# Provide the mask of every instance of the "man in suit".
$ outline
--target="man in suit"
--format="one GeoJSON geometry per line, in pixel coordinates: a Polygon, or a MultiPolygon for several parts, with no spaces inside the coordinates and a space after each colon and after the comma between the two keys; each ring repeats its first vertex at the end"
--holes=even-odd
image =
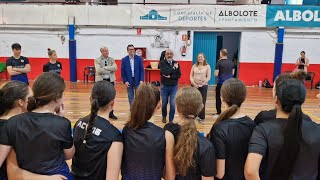
{"type": "Polygon", "coordinates": [[[177,61],[173,60],[173,52],[171,49],[167,49],[165,53],[165,60],[160,61],[160,65],[161,81],[162,86],[161,87],[162,108],[162,122],[166,124],[167,110],[167,105],[170,97],[170,102],[169,121],[171,122],[173,121],[175,113],[175,97],[178,90],[178,81],[181,76],[181,72],[180,67],[177,61]]]}
{"type": "MultiPolygon", "coordinates": [[[[97,82],[103,80],[110,82],[113,86],[116,79],[115,72],[118,68],[117,65],[112,57],[109,57],[109,52],[108,48],[103,46],[103,47],[100,48],[101,56],[95,59],[94,64],[95,62],[95,68],[96,72],[95,77],[95,82],[97,82]]],[[[109,118],[114,119],[119,119],[114,115],[113,110],[112,110],[109,115],[109,118]]]]}
{"type": "Polygon", "coordinates": [[[126,57],[122,58],[121,68],[121,72],[123,83],[126,85],[127,89],[128,96],[130,107],[130,111],[131,109],[132,103],[134,99],[134,91],[138,88],[139,84],[143,83],[144,79],[144,66],[142,60],[143,59],[139,56],[135,55],[135,50],[133,44],[128,44],[127,49],[128,54],[126,57]]]}

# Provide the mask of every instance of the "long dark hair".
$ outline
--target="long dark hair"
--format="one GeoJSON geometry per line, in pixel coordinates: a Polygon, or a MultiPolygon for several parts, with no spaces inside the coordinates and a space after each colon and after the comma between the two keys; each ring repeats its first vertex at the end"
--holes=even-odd
{"type": "Polygon", "coordinates": [[[304,103],[306,95],[306,90],[304,85],[300,81],[293,79],[283,81],[276,85],[276,95],[281,106],[281,110],[286,113],[290,113],[287,123],[286,127],[283,132],[284,137],[284,141],[279,153],[276,161],[273,167],[271,172],[270,179],[275,180],[285,180],[290,179],[290,176],[296,163],[297,156],[300,151],[300,147],[303,140],[302,137],[302,132],[301,128],[302,124],[302,114],[301,105],[304,103]]]}
{"type": "Polygon", "coordinates": [[[32,87],[33,93],[33,97],[30,98],[28,102],[28,106],[27,107],[28,111],[32,111],[40,106],[48,105],[51,101],[56,100],[62,97],[66,86],[64,81],[62,77],[54,73],[50,72],[44,72],[36,78],[32,87]]]}
{"type": "Polygon", "coordinates": [[[229,108],[222,112],[217,119],[213,125],[208,136],[209,140],[210,139],[213,132],[212,132],[214,128],[218,123],[231,117],[236,113],[241,106],[244,101],[245,101],[247,93],[247,89],[245,84],[244,82],[240,80],[235,78],[231,78],[224,82],[221,88],[221,95],[223,99],[229,107],[229,108]]]}
{"type": "Polygon", "coordinates": [[[87,129],[85,133],[85,139],[87,139],[92,132],[95,120],[99,111],[100,107],[104,107],[110,103],[111,101],[115,99],[116,93],[116,92],[113,85],[109,82],[105,81],[99,81],[94,84],[94,85],[91,92],[91,110],[90,117],[87,129]]]}
{"type": "Polygon", "coordinates": [[[132,107],[131,116],[129,120],[126,125],[126,127],[133,129],[138,129],[142,127],[153,115],[160,100],[160,92],[158,88],[149,83],[144,83],[140,85],[136,92],[135,98],[132,107]]]}
{"type": "Polygon", "coordinates": [[[199,90],[193,87],[185,87],[178,91],[175,102],[176,100],[177,109],[180,115],[182,115],[185,120],[184,124],[181,126],[180,130],[174,150],[174,158],[175,166],[177,173],[181,176],[185,176],[187,173],[189,168],[196,166],[194,157],[197,146],[197,136],[198,132],[194,120],[197,116],[203,107],[203,103],[201,94],[200,94],[199,90]]]}
{"type": "Polygon", "coordinates": [[[4,114],[9,112],[11,109],[15,108],[15,104],[17,100],[21,99],[22,100],[26,100],[26,98],[28,95],[29,91],[29,87],[26,83],[18,81],[10,81],[6,83],[5,83],[0,86],[0,115],[4,115],[4,114]]]}

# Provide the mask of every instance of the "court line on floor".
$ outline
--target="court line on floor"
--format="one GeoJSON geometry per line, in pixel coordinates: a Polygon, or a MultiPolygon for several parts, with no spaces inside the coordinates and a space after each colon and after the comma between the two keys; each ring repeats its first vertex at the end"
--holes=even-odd
{"type": "Polygon", "coordinates": [[[311,113],[307,111],[302,111],[309,116],[311,116],[311,117],[316,119],[320,121],[320,118],[319,117],[314,115],[311,113]]]}

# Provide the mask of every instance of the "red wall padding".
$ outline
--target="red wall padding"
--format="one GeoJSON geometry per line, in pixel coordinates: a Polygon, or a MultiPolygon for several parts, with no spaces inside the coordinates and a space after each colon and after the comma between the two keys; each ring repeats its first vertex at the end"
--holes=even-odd
{"type": "MultiPolygon", "coordinates": [[[[35,79],[42,71],[43,65],[47,63],[49,61],[48,58],[39,58],[29,57],[29,61],[31,66],[31,71],[28,75],[29,79],[35,79]]],[[[192,66],[192,62],[190,61],[178,61],[180,65],[182,73],[182,75],[179,81],[179,83],[184,84],[190,84],[189,75],[192,66]]],[[[94,66],[94,60],[92,59],[78,59],[77,62],[77,79],[81,81],[84,79],[83,74],[83,70],[84,70],[86,66],[94,66]]],[[[70,67],[69,59],[65,58],[59,58],[58,61],[62,62],[63,69],[61,74],[64,79],[68,81],[70,80],[70,75],[69,71],[70,67]]],[[[121,60],[116,60],[117,66],[118,64],[118,69],[116,72],[117,83],[121,81],[121,60]]],[[[153,81],[160,81],[160,75],[159,71],[152,71],[150,75],[150,80],[153,81]]],[[[145,67],[151,64],[149,63],[158,60],[152,60],[150,61],[148,60],[143,62],[145,67]]],[[[5,62],[7,58],[8,57],[0,57],[0,62],[5,62]]],[[[93,81],[93,77],[90,78],[92,79],[88,79],[93,81]]]]}

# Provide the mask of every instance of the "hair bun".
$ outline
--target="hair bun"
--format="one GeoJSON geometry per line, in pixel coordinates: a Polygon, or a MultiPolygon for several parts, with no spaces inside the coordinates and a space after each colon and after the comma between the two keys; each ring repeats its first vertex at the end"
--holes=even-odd
{"type": "Polygon", "coordinates": [[[49,51],[51,51],[51,49],[49,48],[46,49],[49,51]]]}

